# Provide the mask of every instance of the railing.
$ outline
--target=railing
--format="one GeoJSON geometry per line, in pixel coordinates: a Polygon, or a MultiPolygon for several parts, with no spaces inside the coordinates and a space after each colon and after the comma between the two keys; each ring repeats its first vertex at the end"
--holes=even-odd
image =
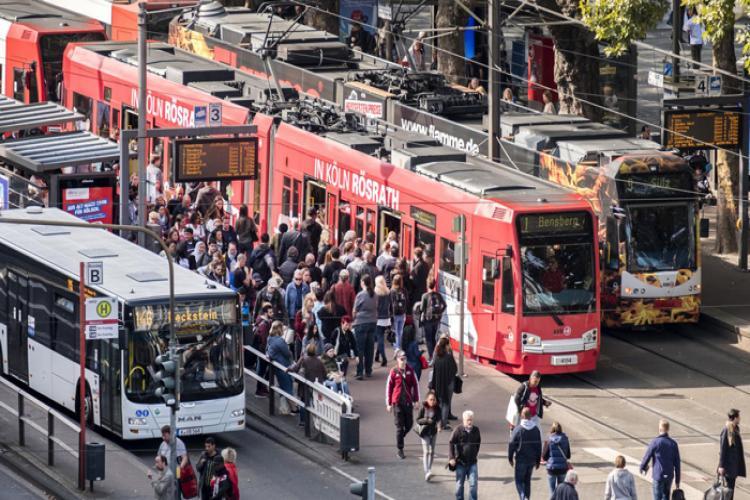
{"type": "MultiPolygon", "coordinates": [[[[341,424],[342,416],[352,412],[352,399],[348,396],[340,394],[317,382],[310,382],[303,377],[293,372],[286,373],[296,381],[302,395],[302,399],[286,392],[277,384],[277,371],[286,372],[286,367],[276,362],[272,361],[263,353],[250,346],[244,346],[244,349],[268,364],[268,373],[265,377],[245,367],[244,373],[268,388],[268,411],[271,416],[276,415],[276,395],[283,397],[297,405],[300,409],[304,409],[304,431],[307,438],[313,438],[313,429],[335,441],[341,444],[341,424]]],[[[348,458],[348,452],[341,450],[344,458],[348,458]]]]}
{"type": "Polygon", "coordinates": [[[17,407],[14,408],[0,400],[0,407],[17,418],[18,428],[18,444],[22,447],[26,446],[26,427],[36,430],[47,439],[47,463],[50,467],[55,465],[55,445],[78,459],[78,452],[55,435],[55,419],[71,429],[77,434],[80,433],[80,427],[74,423],[61,413],[50,407],[3,378],[0,378],[0,383],[17,394],[17,407]],[[26,402],[33,404],[47,414],[47,423],[46,428],[34,421],[26,415],[26,402]]]}

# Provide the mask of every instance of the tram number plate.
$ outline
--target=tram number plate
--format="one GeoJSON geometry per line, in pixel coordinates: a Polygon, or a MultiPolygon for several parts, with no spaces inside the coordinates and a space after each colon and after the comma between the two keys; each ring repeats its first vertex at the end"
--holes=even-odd
{"type": "Polygon", "coordinates": [[[181,436],[187,436],[198,435],[202,433],[202,427],[186,427],[188,428],[184,428],[178,429],[178,435],[181,436]]]}
{"type": "Polygon", "coordinates": [[[573,354],[574,355],[552,356],[551,361],[552,366],[562,366],[573,365],[577,364],[578,360],[577,355],[573,354]]]}

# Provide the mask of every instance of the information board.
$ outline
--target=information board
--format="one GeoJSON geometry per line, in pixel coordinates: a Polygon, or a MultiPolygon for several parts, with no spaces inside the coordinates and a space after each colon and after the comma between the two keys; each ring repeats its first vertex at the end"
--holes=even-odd
{"type": "Polygon", "coordinates": [[[589,224],[590,218],[588,214],[584,212],[575,212],[571,213],[553,213],[522,215],[519,219],[519,225],[521,236],[533,236],[559,234],[576,234],[589,231],[589,224]]]}
{"type": "Polygon", "coordinates": [[[212,138],[210,139],[181,139],[175,141],[173,161],[176,182],[186,182],[247,179],[255,179],[257,175],[257,138],[212,138]]]}
{"type": "Polygon", "coordinates": [[[683,150],[698,149],[706,149],[716,146],[728,148],[739,147],[741,143],[741,115],[739,110],[679,110],[679,111],[664,111],[665,147],[683,150]]]}

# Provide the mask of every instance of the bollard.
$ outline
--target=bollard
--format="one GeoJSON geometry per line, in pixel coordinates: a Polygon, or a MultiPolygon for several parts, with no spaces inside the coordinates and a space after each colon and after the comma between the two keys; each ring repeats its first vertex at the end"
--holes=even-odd
{"type": "Polygon", "coordinates": [[[54,429],[54,415],[48,411],[47,416],[47,434],[48,456],[48,466],[54,466],[54,441],[53,439],[55,430],[54,429]]]}
{"type": "Polygon", "coordinates": [[[18,440],[20,446],[25,446],[25,425],[23,420],[24,414],[24,399],[23,395],[19,392],[17,396],[18,398],[18,434],[19,432],[18,440]]]}
{"type": "Polygon", "coordinates": [[[368,493],[368,500],[375,500],[375,467],[368,467],[368,479],[367,483],[368,493]]]}

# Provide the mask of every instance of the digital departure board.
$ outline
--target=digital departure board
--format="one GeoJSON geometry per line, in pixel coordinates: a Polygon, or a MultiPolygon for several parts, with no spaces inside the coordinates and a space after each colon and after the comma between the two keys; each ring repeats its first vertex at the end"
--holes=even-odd
{"type": "Polygon", "coordinates": [[[247,179],[255,179],[257,175],[257,138],[212,138],[208,139],[181,139],[175,141],[173,161],[176,182],[186,182],[247,179]]]}
{"type": "Polygon", "coordinates": [[[664,115],[665,141],[665,147],[683,150],[698,149],[706,149],[716,146],[729,148],[741,146],[741,116],[739,110],[688,110],[690,111],[680,110],[678,111],[665,111],[664,115]]]}
{"type": "Polygon", "coordinates": [[[574,212],[574,213],[542,214],[537,214],[523,215],[519,217],[519,228],[522,236],[536,236],[556,234],[571,234],[587,232],[589,227],[590,215],[584,212],[574,212]]]}

